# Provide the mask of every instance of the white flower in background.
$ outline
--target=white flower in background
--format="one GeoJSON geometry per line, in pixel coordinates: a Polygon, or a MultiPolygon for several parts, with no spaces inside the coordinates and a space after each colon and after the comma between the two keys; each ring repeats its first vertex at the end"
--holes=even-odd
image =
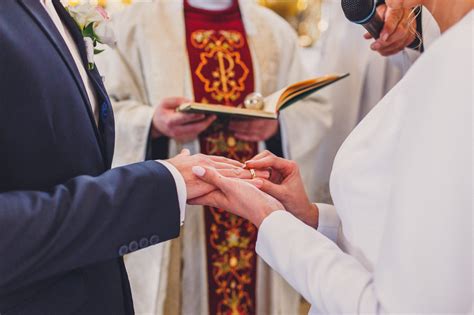
{"type": "Polygon", "coordinates": [[[109,23],[101,23],[96,26],[95,31],[96,35],[100,38],[100,42],[111,47],[115,47],[116,43],[116,39],[115,34],[113,28],[110,27],[109,23]]]}
{"type": "Polygon", "coordinates": [[[105,9],[98,5],[98,1],[90,0],[62,0],[62,2],[65,7],[77,24],[84,38],[87,54],[89,66],[89,69],[93,69],[95,65],[94,60],[94,55],[101,53],[104,49],[98,49],[98,44],[104,44],[113,47],[115,46],[115,36],[113,30],[110,26],[110,19],[105,9]]]}

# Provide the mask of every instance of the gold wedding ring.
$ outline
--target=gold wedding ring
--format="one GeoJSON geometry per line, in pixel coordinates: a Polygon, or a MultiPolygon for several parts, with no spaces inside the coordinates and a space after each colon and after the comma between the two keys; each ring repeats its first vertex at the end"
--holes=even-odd
{"type": "Polygon", "coordinates": [[[254,179],[257,177],[256,172],[254,169],[249,169],[250,172],[253,180],[254,179]]]}

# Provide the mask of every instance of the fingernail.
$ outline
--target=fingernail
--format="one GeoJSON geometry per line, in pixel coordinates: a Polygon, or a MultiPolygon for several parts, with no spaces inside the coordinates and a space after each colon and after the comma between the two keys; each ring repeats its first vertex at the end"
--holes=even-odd
{"type": "Polygon", "coordinates": [[[371,48],[374,50],[378,50],[380,48],[380,44],[376,43],[375,43],[371,45],[371,48]]]}
{"type": "Polygon", "coordinates": [[[254,182],[255,186],[258,188],[262,188],[263,186],[263,180],[259,179],[255,179],[254,182]]]}
{"type": "Polygon", "coordinates": [[[192,172],[197,176],[201,177],[205,175],[206,171],[203,167],[199,166],[195,166],[193,167],[192,168],[192,172]]]}
{"type": "Polygon", "coordinates": [[[270,176],[270,172],[268,171],[263,171],[262,173],[262,177],[268,179],[270,176]]]}
{"type": "Polygon", "coordinates": [[[383,41],[387,41],[387,40],[389,36],[390,35],[386,33],[382,35],[382,39],[383,41]]]}

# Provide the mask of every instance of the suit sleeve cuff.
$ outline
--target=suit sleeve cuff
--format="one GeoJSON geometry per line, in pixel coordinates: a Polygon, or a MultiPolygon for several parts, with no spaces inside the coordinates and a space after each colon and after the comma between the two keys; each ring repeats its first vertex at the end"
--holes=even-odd
{"type": "Polygon", "coordinates": [[[186,185],[183,177],[179,171],[170,163],[166,161],[162,160],[156,161],[161,164],[167,168],[172,175],[175,181],[176,185],[179,203],[180,209],[180,222],[181,226],[184,224],[185,216],[186,209],[187,195],[186,185]]]}
{"type": "Polygon", "coordinates": [[[341,223],[335,207],[332,205],[319,203],[315,205],[319,208],[318,231],[322,234],[334,242],[337,243],[338,234],[341,223]]]}

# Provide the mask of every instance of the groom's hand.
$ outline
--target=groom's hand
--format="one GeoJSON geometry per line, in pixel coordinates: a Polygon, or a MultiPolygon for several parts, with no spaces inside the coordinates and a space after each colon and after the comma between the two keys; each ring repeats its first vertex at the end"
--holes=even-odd
{"type": "MultiPolygon", "coordinates": [[[[197,198],[216,190],[216,187],[211,184],[204,181],[195,175],[192,170],[193,166],[201,165],[206,167],[215,169],[224,176],[234,178],[247,179],[251,179],[252,177],[251,173],[243,168],[243,164],[237,161],[217,156],[210,156],[201,154],[191,155],[190,154],[189,150],[185,149],[178,155],[168,160],[181,174],[185,182],[187,191],[187,198],[188,200],[197,198]]],[[[269,171],[264,170],[257,172],[257,176],[263,178],[269,178],[269,171]]]]}

